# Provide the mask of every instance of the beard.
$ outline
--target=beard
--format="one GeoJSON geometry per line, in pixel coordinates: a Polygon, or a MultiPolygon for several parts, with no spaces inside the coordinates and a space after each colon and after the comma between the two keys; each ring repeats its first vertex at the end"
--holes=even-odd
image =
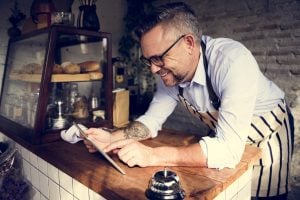
{"type": "Polygon", "coordinates": [[[176,74],[173,75],[175,80],[177,84],[182,83],[184,79],[184,76],[182,75],[174,75],[176,74]]]}
{"type": "Polygon", "coordinates": [[[174,74],[173,72],[169,72],[167,76],[170,76],[166,78],[168,79],[166,79],[162,77],[161,77],[164,83],[167,87],[171,87],[181,83],[184,82],[185,76],[183,75],[174,74]]]}

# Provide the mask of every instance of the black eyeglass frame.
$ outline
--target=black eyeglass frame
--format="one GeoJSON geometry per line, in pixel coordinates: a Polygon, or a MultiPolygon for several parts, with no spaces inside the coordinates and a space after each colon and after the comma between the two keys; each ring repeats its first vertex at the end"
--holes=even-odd
{"type": "Polygon", "coordinates": [[[147,58],[142,55],[140,58],[140,59],[142,62],[144,64],[149,67],[151,67],[151,64],[153,64],[159,67],[165,66],[164,65],[163,57],[178,43],[182,38],[186,36],[186,34],[185,34],[183,35],[182,35],[168,48],[160,55],[156,55],[152,56],[149,58],[147,58]]]}

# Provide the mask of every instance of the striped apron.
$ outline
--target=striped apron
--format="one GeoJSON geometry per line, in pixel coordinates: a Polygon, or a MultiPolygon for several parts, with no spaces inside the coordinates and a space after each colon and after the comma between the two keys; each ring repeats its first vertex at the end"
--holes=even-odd
{"type": "MultiPolygon", "coordinates": [[[[288,115],[287,107],[285,102],[283,99],[273,110],[260,116],[253,116],[251,125],[251,129],[248,135],[247,144],[253,145],[262,149],[262,158],[255,163],[253,167],[252,184],[252,196],[262,197],[277,196],[277,195],[287,193],[290,187],[288,179],[289,178],[293,141],[288,115]]],[[[208,126],[211,130],[215,130],[218,119],[218,111],[210,112],[208,111],[204,112],[200,112],[183,97],[183,91],[178,94],[179,101],[187,108],[187,110],[208,126]]]]}

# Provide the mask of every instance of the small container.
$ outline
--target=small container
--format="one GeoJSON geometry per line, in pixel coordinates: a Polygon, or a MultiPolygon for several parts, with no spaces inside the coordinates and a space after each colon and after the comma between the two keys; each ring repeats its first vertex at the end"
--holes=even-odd
{"type": "Polygon", "coordinates": [[[101,120],[105,120],[105,111],[103,110],[96,110],[94,111],[93,112],[93,120],[94,122],[98,119],[97,118],[103,119],[101,120]]]}
{"type": "Polygon", "coordinates": [[[77,119],[83,119],[88,117],[89,116],[88,107],[88,102],[86,97],[84,96],[80,96],[76,97],[76,100],[74,104],[74,111],[72,116],[77,119]]]}
{"type": "Polygon", "coordinates": [[[93,111],[98,109],[99,107],[98,97],[93,93],[92,94],[90,97],[89,102],[89,108],[92,113],[93,111]]]}
{"type": "Polygon", "coordinates": [[[65,25],[72,26],[74,25],[74,15],[72,13],[68,12],[53,12],[51,15],[51,24],[61,25],[65,25]]]}

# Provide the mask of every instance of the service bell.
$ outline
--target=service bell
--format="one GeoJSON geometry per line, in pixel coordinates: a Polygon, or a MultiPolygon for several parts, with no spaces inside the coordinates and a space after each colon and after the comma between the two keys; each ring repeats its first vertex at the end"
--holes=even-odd
{"type": "Polygon", "coordinates": [[[147,189],[145,193],[145,194],[148,199],[155,200],[162,200],[166,199],[171,200],[179,200],[184,199],[185,195],[184,191],[181,187],[179,182],[179,178],[176,174],[175,172],[167,170],[166,171],[166,167],[163,171],[159,171],[154,174],[151,178],[147,189]]]}

